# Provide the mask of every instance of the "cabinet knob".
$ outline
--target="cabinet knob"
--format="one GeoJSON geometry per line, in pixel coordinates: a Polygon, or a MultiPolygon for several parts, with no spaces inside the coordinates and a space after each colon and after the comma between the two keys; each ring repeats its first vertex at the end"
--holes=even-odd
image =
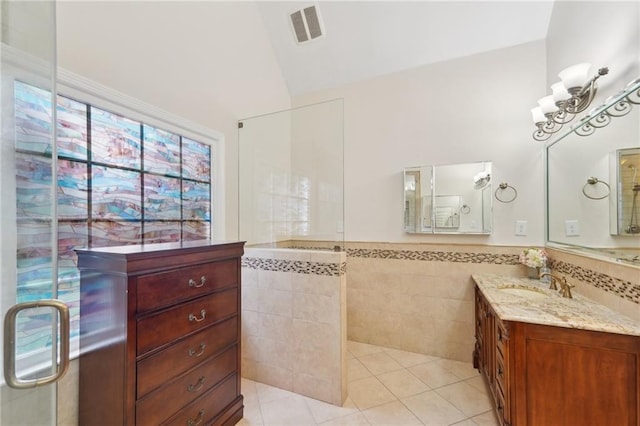
{"type": "Polygon", "coordinates": [[[200,311],[200,315],[201,315],[199,318],[195,315],[193,313],[189,314],[188,318],[190,322],[196,321],[194,322],[200,322],[204,320],[206,316],[206,311],[207,310],[203,309],[200,311]]]}
{"type": "Polygon", "coordinates": [[[196,426],[203,422],[205,411],[206,410],[202,409],[199,411],[198,417],[194,420],[190,419],[187,420],[187,425],[190,426],[196,426]]]}
{"type": "Polygon", "coordinates": [[[197,351],[193,349],[189,349],[188,351],[188,355],[191,357],[198,357],[202,355],[203,354],[206,347],[206,345],[205,343],[201,343],[199,346],[199,351],[197,351]]]}

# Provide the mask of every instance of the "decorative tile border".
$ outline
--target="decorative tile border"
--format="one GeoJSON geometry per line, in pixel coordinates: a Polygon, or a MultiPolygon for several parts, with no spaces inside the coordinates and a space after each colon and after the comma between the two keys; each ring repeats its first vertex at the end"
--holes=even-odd
{"type": "Polygon", "coordinates": [[[595,271],[588,269],[569,263],[561,261],[555,261],[551,258],[550,266],[552,269],[567,275],[575,279],[589,284],[595,287],[636,303],[640,305],[640,285],[626,281],[595,271]]]}
{"type": "Polygon", "coordinates": [[[484,263],[508,265],[515,265],[519,264],[519,256],[516,254],[503,254],[487,253],[436,251],[412,250],[369,249],[347,249],[347,253],[348,257],[370,258],[382,259],[405,260],[433,261],[442,262],[473,263],[484,263]]]}
{"type": "Polygon", "coordinates": [[[341,276],[346,274],[346,262],[336,263],[298,261],[278,259],[268,259],[262,258],[242,257],[242,267],[259,270],[283,272],[293,272],[302,274],[332,276],[341,276]]]}
{"type": "MultiPolygon", "coordinates": [[[[358,258],[444,262],[482,264],[519,265],[519,254],[503,254],[476,252],[383,249],[350,248],[346,250],[347,257],[358,258]]],[[[587,284],[616,295],[624,299],[640,304],[640,285],[569,263],[550,259],[550,267],[555,270],[587,284]]],[[[337,264],[269,259],[253,258],[243,258],[242,266],[257,269],[273,271],[294,272],[306,274],[340,276],[346,274],[346,263],[337,264]]],[[[307,250],[332,250],[325,247],[298,247],[307,250]]]]}

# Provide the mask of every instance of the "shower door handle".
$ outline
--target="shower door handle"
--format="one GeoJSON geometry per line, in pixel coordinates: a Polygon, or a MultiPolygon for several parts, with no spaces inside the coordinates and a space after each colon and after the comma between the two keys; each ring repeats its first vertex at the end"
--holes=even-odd
{"type": "Polygon", "coordinates": [[[7,310],[4,321],[4,375],[6,384],[11,387],[17,389],[26,389],[46,385],[57,381],[65,375],[69,368],[70,338],[70,319],[68,306],[60,300],[52,299],[43,299],[38,301],[16,304],[7,310]],[[56,370],[53,374],[46,376],[28,380],[19,379],[16,375],[16,368],[15,364],[16,358],[15,348],[16,342],[16,322],[18,313],[22,310],[46,307],[54,308],[59,313],[59,327],[60,339],[57,338],[57,331],[58,327],[53,327],[56,331],[53,341],[56,343],[59,339],[60,354],[60,363],[58,366],[57,357],[57,353],[52,353],[52,364],[57,366],[56,370]]]}

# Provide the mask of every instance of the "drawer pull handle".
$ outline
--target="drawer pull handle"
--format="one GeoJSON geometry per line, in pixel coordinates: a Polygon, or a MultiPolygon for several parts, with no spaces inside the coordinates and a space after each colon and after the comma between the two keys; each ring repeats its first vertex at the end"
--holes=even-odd
{"type": "Polygon", "coordinates": [[[204,376],[201,376],[198,381],[195,385],[191,384],[188,385],[187,389],[189,392],[193,392],[198,391],[202,388],[204,384],[205,378],[204,376]]]}
{"type": "Polygon", "coordinates": [[[188,318],[190,322],[197,321],[195,322],[200,322],[204,320],[206,316],[206,312],[203,308],[200,312],[201,317],[200,318],[196,317],[197,316],[192,313],[188,315],[190,316],[188,318]]]}
{"type": "Polygon", "coordinates": [[[189,287],[198,288],[199,288],[205,285],[206,281],[206,277],[205,276],[201,276],[199,285],[194,279],[189,279],[189,287]]]}
{"type": "Polygon", "coordinates": [[[199,351],[195,352],[197,351],[193,349],[189,349],[188,351],[188,355],[192,357],[198,357],[202,355],[203,354],[206,347],[206,345],[205,343],[201,343],[199,346],[199,351]]]}
{"type": "Polygon", "coordinates": [[[187,426],[196,426],[200,424],[203,420],[204,418],[205,410],[203,409],[199,411],[199,415],[198,416],[195,420],[189,419],[187,421],[187,426]]]}
{"type": "Polygon", "coordinates": [[[503,371],[501,367],[498,367],[497,373],[500,377],[501,376],[503,375],[503,371]]]}

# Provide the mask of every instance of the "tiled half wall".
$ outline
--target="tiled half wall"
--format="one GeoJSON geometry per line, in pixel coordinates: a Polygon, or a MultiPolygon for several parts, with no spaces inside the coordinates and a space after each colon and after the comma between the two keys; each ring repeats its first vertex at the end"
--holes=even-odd
{"type": "Polygon", "coordinates": [[[347,329],[346,280],[346,253],[329,251],[252,248],[247,247],[242,262],[242,373],[244,377],[341,406],[347,396],[346,345],[347,329]]]}
{"type": "MultiPolygon", "coordinates": [[[[347,260],[347,334],[350,340],[387,346],[463,361],[470,361],[474,343],[473,329],[473,282],[470,277],[472,273],[496,273],[509,276],[526,276],[526,268],[518,262],[518,256],[523,247],[472,245],[410,244],[392,243],[346,242],[347,260]]],[[[600,261],[563,251],[548,249],[554,273],[566,275],[568,280],[577,286],[575,291],[640,322],[640,274],[637,268],[605,261],[600,261]]],[[[289,246],[310,249],[323,249],[322,242],[288,242],[289,246]]]]}

